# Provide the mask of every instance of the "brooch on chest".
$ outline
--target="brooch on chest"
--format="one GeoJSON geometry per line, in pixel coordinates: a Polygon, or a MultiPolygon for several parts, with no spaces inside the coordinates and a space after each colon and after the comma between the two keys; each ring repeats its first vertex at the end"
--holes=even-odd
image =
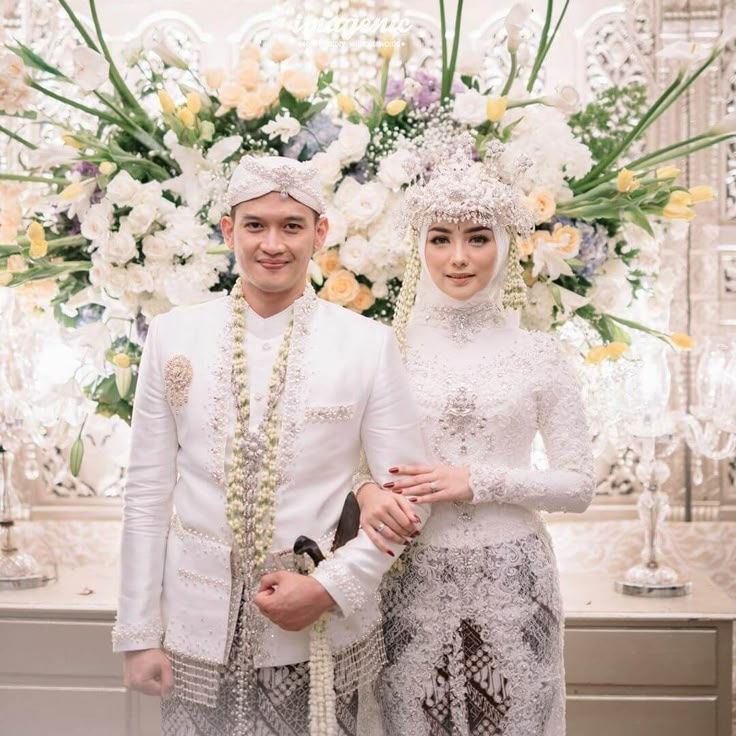
{"type": "Polygon", "coordinates": [[[486,419],[480,415],[478,408],[477,395],[466,386],[462,386],[449,395],[442,414],[438,422],[444,433],[447,437],[456,438],[459,443],[458,451],[460,455],[465,456],[468,452],[468,441],[486,428],[486,419]]]}
{"type": "Polygon", "coordinates": [[[164,373],[165,392],[166,398],[173,410],[175,414],[178,414],[187,402],[193,374],[192,364],[187,357],[181,354],[177,354],[168,360],[165,366],[164,373]]]}

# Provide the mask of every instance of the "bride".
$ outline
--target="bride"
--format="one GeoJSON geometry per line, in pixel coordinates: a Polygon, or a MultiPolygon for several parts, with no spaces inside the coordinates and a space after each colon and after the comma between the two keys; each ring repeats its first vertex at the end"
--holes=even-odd
{"type": "Polygon", "coordinates": [[[574,375],[555,337],[521,330],[503,307],[520,308],[524,291],[515,239],[529,234],[533,224],[516,187],[500,171],[501,144],[491,144],[483,162],[473,162],[468,139],[453,154],[436,165],[429,178],[421,178],[407,190],[407,220],[417,238],[397,308],[395,327],[422,414],[425,438],[437,464],[391,468],[396,479],[381,488],[362,477],[357,484],[362,526],[380,549],[388,550],[387,542],[408,541],[406,517],[417,504],[432,504],[432,514],[418,539],[412,542],[384,583],[382,591],[388,664],[380,685],[388,736],[500,735],[507,736],[561,736],[564,732],[563,618],[554,553],[540,511],[584,512],[593,492],[592,457],[583,406],[574,375]],[[550,468],[532,469],[529,454],[537,431],[542,435],[550,468]]]}

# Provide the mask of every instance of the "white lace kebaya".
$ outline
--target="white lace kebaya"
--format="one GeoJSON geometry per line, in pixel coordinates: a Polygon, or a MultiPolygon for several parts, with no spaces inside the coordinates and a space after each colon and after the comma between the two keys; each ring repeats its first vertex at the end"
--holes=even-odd
{"type": "Polygon", "coordinates": [[[584,409],[573,372],[556,337],[520,330],[514,314],[505,314],[499,305],[508,241],[501,226],[494,227],[499,250],[499,265],[488,287],[465,302],[448,297],[433,284],[424,259],[427,225],[420,232],[421,277],[406,336],[406,364],[422,414],[425,438],[438,463],[469,467],[472,502],[436,503],[425,528],[384,581],[382,592],[388,666],[380,683],[388,736],[482,735],[509,736],[564,736],[563,616],[554,553],[539,510],[582,512],[591,500],[593,488],[592,456],[584,409]],[[550,469],[538,470],[531,468],[531,446],[538,431],[544,441],[550,469]]]}

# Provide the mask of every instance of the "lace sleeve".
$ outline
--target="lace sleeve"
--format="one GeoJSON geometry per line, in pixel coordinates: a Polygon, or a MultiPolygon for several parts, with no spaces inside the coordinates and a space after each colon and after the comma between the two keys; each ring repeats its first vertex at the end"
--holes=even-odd
{"type": "Polygon", "coordinates": [[[539,366],[539,374],[544,376],[536,390],[537,424],[544,443],[550,467],[545,470],[518,469],[486,464],[473,464],[470,468],[470,483],[474,503],[491,502],[513,503],[533,509],[548,511],[582,512],[587,508],[592,498],[594,485],[592,449],[582,396],[572,367],[562,352],[557,339],[551,336],[540,336],[539,355],[543,365],[539,366]]]}
{"type": "Polygon", "coordinates": [[[356,498],[364,486],[370,483],[376,483],[370,472],[365,454],[361,452],[360,462],[354,473],[351,485],[351,491],[355,494],[356,498]]]}

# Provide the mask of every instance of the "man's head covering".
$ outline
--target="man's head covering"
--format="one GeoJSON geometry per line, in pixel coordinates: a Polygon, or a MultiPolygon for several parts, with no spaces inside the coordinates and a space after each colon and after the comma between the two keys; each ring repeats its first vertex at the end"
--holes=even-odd
{"type": "Polygon", "coordinates": [[[316,169],[313,165],[290,158],[273,156],[245,156],[241,160],[232,175],[227,192],[228,204],[231,208],[243,202],[258,198],[272,192],[279,192],[283,198],[291,197],[322,215],[325,211],[326,204],[322,194],[322,185],[316,169]]]}

